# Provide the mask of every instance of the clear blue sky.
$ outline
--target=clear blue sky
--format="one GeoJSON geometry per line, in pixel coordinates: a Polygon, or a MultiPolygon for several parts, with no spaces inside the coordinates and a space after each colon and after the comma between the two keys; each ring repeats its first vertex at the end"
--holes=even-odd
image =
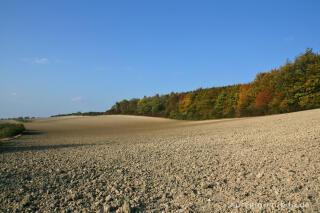
{"type": "Polygon", "coordinates": [[[104,111],[120,100],[166,93],[192,90],[202,88],[250,82],[258,72],[265,72],[284,64],[287,58],[292,59],[309,47],[318,52],[320,48],[320,0],[302,0],[231,1],[197,0],[126,0],[86,1],[76,0],[34,1],[0,0],[0,117],[31,116],[49,116],[55,114],[82,111],[104,111]]]}

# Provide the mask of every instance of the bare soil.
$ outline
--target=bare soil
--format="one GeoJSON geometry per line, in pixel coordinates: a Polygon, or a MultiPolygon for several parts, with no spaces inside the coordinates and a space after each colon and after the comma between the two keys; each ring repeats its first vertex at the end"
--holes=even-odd
{"type": "Polygon", "coordinates": [[[39,119],[25,125],[28,130],[22,137],[6,142],[0,142],[0,212],[7,212],[134,212],[251,212],[263,211],[294,212],[320,212],[320,109],[294,113],[251,118],[212,120],[208,121],[180,121],[158,118],[116,115],[89,117],[83,116],[79,117],[75,116],[39,119]]]}

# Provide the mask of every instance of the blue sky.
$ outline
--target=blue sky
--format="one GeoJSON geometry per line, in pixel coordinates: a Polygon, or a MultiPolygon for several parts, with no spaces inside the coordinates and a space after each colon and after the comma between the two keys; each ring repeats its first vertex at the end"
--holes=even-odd
{"type": "Polygon", "coordinates": [[[305,0],[229,1],[134,0],[86,1],[77,0],[33,1],[0,0],[0,117],[33,116],[49,116],[55,114],[82,111],[105,111],[117,101],[139,97],[183,91],[189,91],[194,89],[251,82],[257,73],[265,72],[283,65],[288,58],[292,60],[307,48],[313,48],[317,53],[320,48],[320,23],[319,1],[305,0]]]}

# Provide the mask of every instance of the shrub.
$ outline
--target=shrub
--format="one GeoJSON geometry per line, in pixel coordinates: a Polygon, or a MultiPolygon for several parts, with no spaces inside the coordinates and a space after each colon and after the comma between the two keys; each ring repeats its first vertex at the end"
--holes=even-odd
{"type": "Polygon", "coordinates": [[[7,123],[4,123],[0,124],[0,138],[3,138],[15,136],[22,133],[24,130],[25,132],[25,128],[23,124],[17,124],[7,123]]]}

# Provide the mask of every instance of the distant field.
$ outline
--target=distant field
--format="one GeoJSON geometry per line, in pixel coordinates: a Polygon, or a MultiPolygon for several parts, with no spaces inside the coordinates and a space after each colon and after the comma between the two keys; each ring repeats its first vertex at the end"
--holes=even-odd
{"type": "Polygon", "coordinates": [[[122,115],[103,115],[99,116],[71,116],[37,119],[30,123],[26,123],[25,125],[28,129],[43,133],[38,138],[45,137],[47,141],[54,144],[59,143],[59,138],[68,139],[67,141],[63,140],[63,143],[71,143],[83,141],[87,143],[95,143],[100,142],[107,138],[121,138],[125,141],[133,136],[137,137],[151,135],[155,132],[158,134],[167,134],[174,130],[194,126],[202,125],[205,124],[230,121],[232,119],[203,121],[182,121],[163,118],[157,118],[140,116],[122,115]]]}
{"type": "Polygon", "coordinates": [[[25,211],[57,212],[83,210],[87,212],[102,210],[114,212],[118,210],[125,212],[132,210],[138,212],[164,211],[225,212],[259,210],[287,212],[291,210],[300,211],[318,212],[320,203],[320,109],[287,114],[249,118],[196,121],[181,121],[158,118],[118,115],[88,116],[73,116],[39,119],[24,124],[28,131],[20,138],[0,145],[1,160],[0,177],[0,208],[2,212],[25,211]]]}

